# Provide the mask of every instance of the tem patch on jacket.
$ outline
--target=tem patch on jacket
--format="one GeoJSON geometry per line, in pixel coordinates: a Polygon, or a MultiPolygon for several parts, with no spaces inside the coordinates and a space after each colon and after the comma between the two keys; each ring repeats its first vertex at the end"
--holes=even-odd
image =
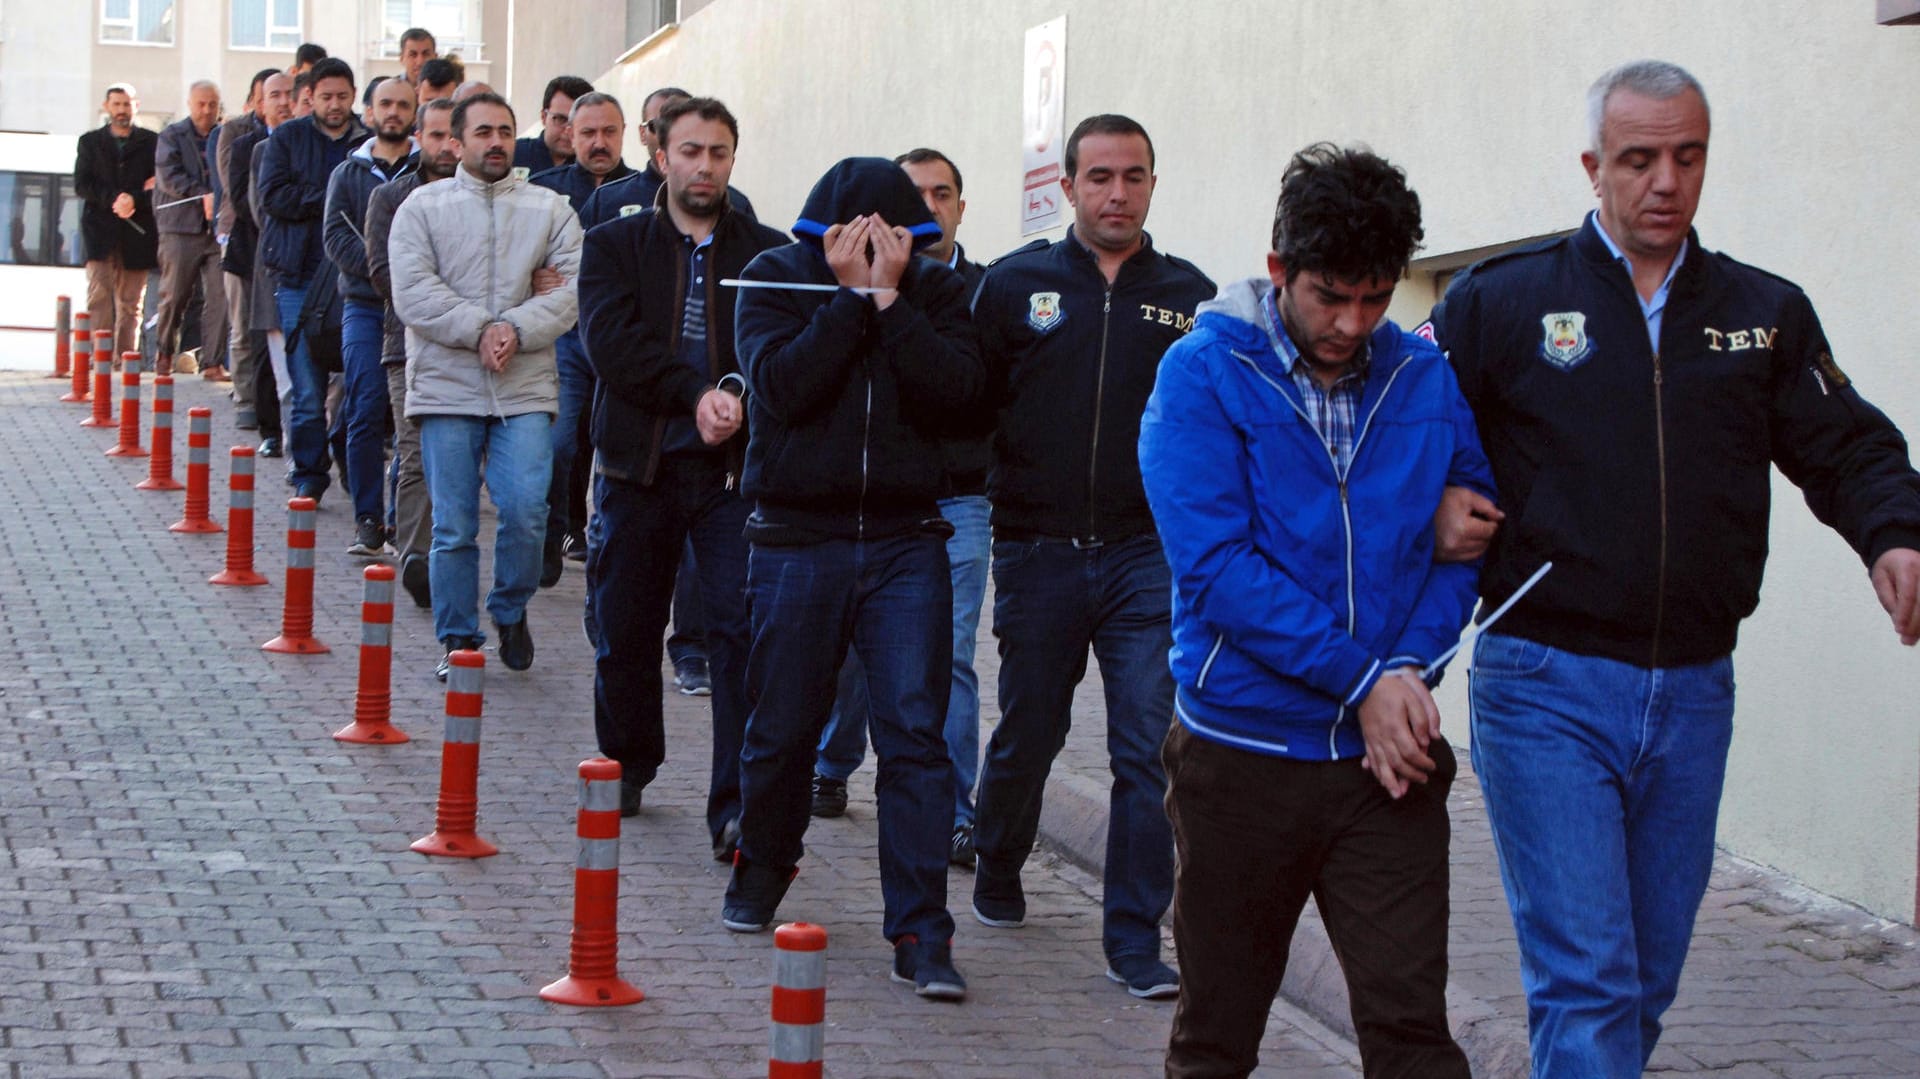
{"type": "Polygon", "coordinates": [[[1029,310],[1027,321],[1032,328],[1043,333],[1050,331],[1060,324],[1064,316],[1060,305],[1061,293],[1048,291],[1031,293],[1029,299],[1029,310]]]}
{"type": "Polygon", "coordinates": [[[1583,312],[1549,313],[1541,318],[1544,334],[1541,350],[1542,359],[1564,370],[1573,370],[1592,355],[1593,345],[1585,330],[1586,317],[1583,312]]]}

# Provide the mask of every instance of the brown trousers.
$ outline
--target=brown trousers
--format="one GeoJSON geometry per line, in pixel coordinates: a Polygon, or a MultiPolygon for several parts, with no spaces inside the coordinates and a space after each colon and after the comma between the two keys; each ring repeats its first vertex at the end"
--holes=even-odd
{"type": "Polygon", "coordinates": [[[116,361],[120,353],[139,350],[139,328],[143,295],[149,271],[125,269],[119,252],[115,252],[105,259],[87,261],[85,265],[87,288],[87,308],[92,329],[111,329],[114,334],[116,361]]]}
{"type": "Polygon", "coordinates": [[[218,244],[209,233],[183,234],[162,232],[159,239],[159,258],[161,266],[161,294],[158,317],[156,355],[172,357],[178,350],[180,328],[192,298],[196,277],[203,294],[202,303],[200,367],[224,366],[227,347],[225,286],[218,244]]]}
{"type": "Polygon", "coordinates": [[[393,499],[395,530],[393,544],[402,563],[413,554],[428,555],[431,541],[432,513],[431,497],[424,479],[418,422],[405,417],[406,385],[406,369],[404,363],[384,367],[394,420],[395,442],[393,465],[396,476],[393,499]]]}
{"type": "Polygon", "coordinates": [[[1169,1079],[1246,1077],[1254,1068],[1273,999],[1280,988],[1297,920],[1309,895],[1314,899],[1346,979],[1364,1075],[1369,1079],[1469,1079],[1468,1062],[1449,1034],[1445,1003],[1449,885],[1447,795],[1458,767],[1450,745],[1437,739],[1428,750],[1437,767],[1428,781],[1395,802],[1358,761],[1303,761],[1267,756],[1197,737],[1176,721],[1162,749],[1169,785],[1166,803],[1175,838],[1177,870],[1172,922],[1182,981],[1164,1070],[1169,1079]]]}

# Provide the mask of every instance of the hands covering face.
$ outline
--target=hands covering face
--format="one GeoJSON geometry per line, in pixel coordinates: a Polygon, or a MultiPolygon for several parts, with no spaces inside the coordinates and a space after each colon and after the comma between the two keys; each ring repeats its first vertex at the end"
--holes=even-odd
{"type": "MultiPolygon", "coordinates": [[[[858,216],[848,222],[830,227],[822,238],[827,260],[841,286],[851,288],[896,289],[912,255],[912,236],[906,228],[890,225],[878,214],[858,216]]],[[[883,309],[891,305],[898,293],[889,291],[873,295],[876,306],[883,309]]]]}

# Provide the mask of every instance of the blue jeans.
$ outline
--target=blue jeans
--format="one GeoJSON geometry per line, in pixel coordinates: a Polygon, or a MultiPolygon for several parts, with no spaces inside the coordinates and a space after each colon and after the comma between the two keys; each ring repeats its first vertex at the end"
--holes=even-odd
{"type": "Polygon", "coordinates": [[[282,284],[275,287],[275,299],[281,327],[289,335],[290,347],[286,360],[292,386],[288,389],[289,405],[282,425],[288,462],[287,481],[294,488],[317,496],[330,485],[325,404],[327,378],[312,356],[305,334],[296,334],[293,329],[300,321],[307,293],[307,285],[294,287],[282,284]]]}
{"type": "Polygon", "coordinates": [[[570,495],[572,474],[577,456],[584,449],[591,453],[591,446],[583,446],[580,430],[582,414],[591,409],[594,387],[594,376],[576,326],[556,339],[558,382],[558,407],[551,431],[552,449],[552,472],[548,496],[547,536],[557,541],[570,530],[570,495]]]}
{"type": "Polygon", "coordinates": [[[1661,1033],[1660,1017],[1672,1002],[1713,861],[1715,827],[1732,727],[1734,688],[1730,658],[1686,667],[1652,669],[1558,650],[1521,638],[1488,633],[1476,645],[1471,671],[1472,759],[1483,789],[1501,872],[1517,931],[1536,1079],[1640,1075],[1661,1033]]]}
{"type": "MultiPolygon", "coordinates": [[[[989,566],[991,545],[990,505],[984,496],[961,496],[940,501],[941,516],[954,526],[955,534],[946,541],[953,595],[952,679],[943,731],[955,769],[954,823],[956,827],[975,823],[974,791],[979,771],[979,708],[978,679],[973,664],[989,566]]],[[[857,658],[850,657],[842,675],[832,717],[819,745],[817,774],[844,781],[856,771],[864,758],[867,715],[864,680],[857,658]]]]}
{"type": "Polygon", "coordinates": [[[526,603],[536,590],[541,569],[551,451],[548,413],[528,413],[507,418],[470,416],[431,415],[419,418],[422,464],[434,513],[429,568],[436,638],[459,636],[485,639],[478,626],[479,553],[477,543],[480,486],[483,475],[498,515],[494,549],[494,582],[486,606],[497,624],[514,624],[524,619],[526,603]]]}
{"type": "Polygon", "coordinates": [[[588,554],[587,585],[593,609],[600,612],[595,643],[595,725],[601,754],[622,764],[623,776],[644,786],[654,778],[666,757],[661,650],[684,545],[699,551],[698,580],[708,621],[713,729],[707,821],[714,840],[740,813],[740,751],[747,718],[746,672],[749,629],[747,599],[748,548],[743,533],[750,507],[737,491],[726,488],[726,466],[720,458],[664,458],[654,484],[647,486],[597,475],[594,494],[596,529],[588,554]]]}
{"type": "Polygon", "coordinates": [[[383,473],[389,406],[386,372],[381,363],[384,311],[379,305],[345,301],[343,311],[342,345],[344,376],[342,408],[345,414],[347,479],[356,519],[368,518],[384,522],[383,473]]]}
{"type": "Polygon", "coordinates": [[[859,654],[867,673],[874,746],[877,757],[878,848],[886,937],[893,942],[912,934],[924,942],[949,941],[954,931],[946,900],[952,767],[941,732],[943,703],[948,695],[950,585],[944,543],[936,534],[917,533],[862,541],[837,539],[797,546],[754,545],[748,560],[752,640],[747,675],[751,711],[741,758],[741,855],[750,863],[783,868],[798,864],[810,815],[810,783],[819,735],[831,708],[838,672],[849,645],[859,654]]]}
{"type": "Polygon", "coordinates": [[[1099,663],[1105,695],[1107,739],[1113,777],[1104,868],[1103,945],[1108,959],[1159,955],[1159,923],[1171,901],[1174,879],[1172,832],[1164,808],[1166,781],[1159,750],[1172,722],[1173,685],[1167,659],[1171,643],[1171,576],[1157,536],[1140,536],[1083,550],[1066,539],[996,540],[991,547],[996,594],[994,625],[1001,661],[998,695],[1003,716],[989,743],[979,785],[976,892],[992,894],[1014,886],[1035,841],[1046,778],[1068,732],[1073,691],[1086,673],[1089,644],[1099,663]]]}

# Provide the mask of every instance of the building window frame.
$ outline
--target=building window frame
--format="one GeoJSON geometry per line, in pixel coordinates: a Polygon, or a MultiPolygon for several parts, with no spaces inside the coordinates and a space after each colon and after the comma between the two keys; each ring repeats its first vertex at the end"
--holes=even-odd
{"type": "Polygon", "coordinates": [[[380,32],[371,52],[379,59],[398,59],[400,54],[399,35],[408,27],[423,27],[434,35],[438,57],[456,55],[467,65],[488,62],[485,46],[485,9],[482,0],[369,0],[370,13],[380,32]],[[460,22],[457,27],[448,27],[444,12],[436,13],[434,8],[457,8],[460,22]],[[403,18],[395,9],[402,5],[406,10],[403,18]]]}
{"type": "Polygon", "coordinates": [[[286,53],[293,52],[304,39],[305,0],[292,0],[294,7],[292,23],[275,22],[277,0],[228,0],[228,44],[230,51],[245,52],[286,53]],[[235,36],[240,22],[237,9],[244,5],[251,6],[256,4],[264,8],[262,19],[263,40],[258,43],[238,41],[235,36]]]}
{"type": "Polygon", "coordinates": [[[170,48],[175,46],[178,37],[175,20],[178,10],[177,0],[98,0],[98,42],[105,45],[152,48],[170,48]],[[157,26],[165,27],[166,35],[164,40],[139,38],[140,27],[145,20],[141,17],[151,9],[158,9],[159,15],[154,21],[157,26]],[[122,16],[113,15],[110,9],[116,5],[124,5],[127,14],[122,16]]]}

